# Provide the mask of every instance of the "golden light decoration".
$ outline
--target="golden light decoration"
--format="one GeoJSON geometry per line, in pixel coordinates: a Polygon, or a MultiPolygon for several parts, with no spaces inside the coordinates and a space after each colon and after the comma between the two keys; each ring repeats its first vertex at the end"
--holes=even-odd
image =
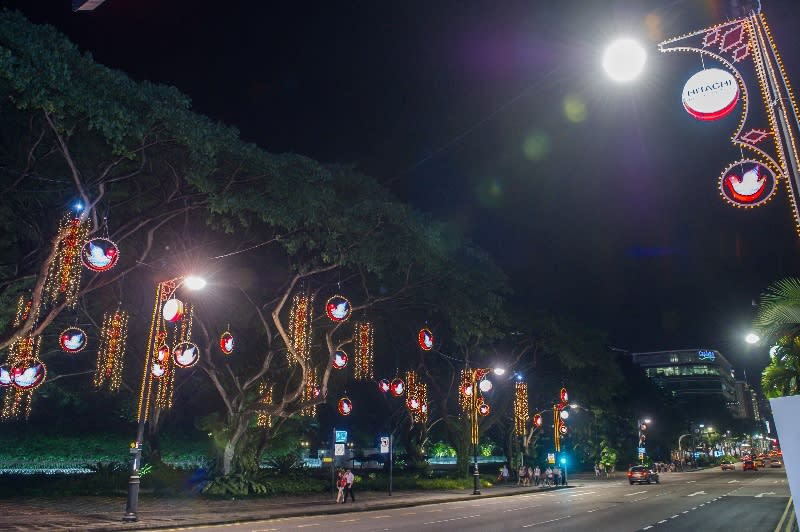
{"type": "Polygon", "coordinates": [[[526,428],[529,417],[528,390],[528,385],[524,382],[516,382],[515,389],[514,415],[515,429],[515,435],[522,436],[526,434],[526,428]]]}
{"type": "Polygon", "coordinates": [[[308,294],[304,292],[300,292],[293,296],[292,303],[290,310],[289,328],[290,348],[287,354],[290,363],[297,363],[300,359],[305,360],[309,360],[310,356],[312,333],[313,309],[313,298],[308,294]]]}
{"type": "MultiPolygon", "coordinates": [[[[46,366],[39,359],[41,347],[41,336],[26,335],[16,340],[9,346],[7,359],[4,364],[0,365],[0,387],[5,389],[2,406],[0,410],[0,420],[12,420],[23,416],[27,418],[31,412],[33,392],[46,380],[46,366]]],[[[15,317],[12,325],[15,329],[23,324],[28,318],[32,310],[32,302],[23,296],[18,299],[15,317]]]]}
{"type": "Polygon", "coordinates": [[[98,389],[107,384],[109,391],[115,392],[119,390],[121,385],[121,377],[124,364],[124,358],[126,347],[128,327],[128,312],[118,310],[111,313],[105,313],[100,333],[100,344],[97,355],[95,372],[93,376],[93,384],[98,389]]]}
{"type": "Polygon", "coordinates": [[[421,381],[416,371],[410,370],[406,372],[406,379],[407,393],[406,406],[410,412],[413,423],[423,423],[427,421],[428,413],[428,400],[427,385],[421,381]]]}
{"type": "Polygon", "coordinates": [[[42,297],[42,304],[46,305],[58,302],[62,297],[69,307],[76,303],[77,294],[79,290],[83,263],[81,259],[82,250],[87,240],[91,225],[89,220],[67,214],[62,219],[59,225],[58,234],[54,241],[55,255],[46,275],[42,297]]]}
{"type": "Polygon", "coordinates": [[[471,386],[470,381],[470,373],[467,369],[462,369],[460,375],[459,395],[458,393],[460,407],[462,412],[468,412],[470,408],[470,395],[466,393],[468,392],[471,386]]]}
{"type": "MultiPolygon", "coordinates": [[[[259,384],[258,394],[262,398],[258,401],[263,405],[271,405],[273,402],[273,386],[263,382],[259,384]]],[[[256,419],[256,426],[263,428],[272,428],[272,416],[264,410],[257,412],[256,419]]]]}
{"type": "Polygon", "coordinates": [[[373,327],[371,322],[357,322],[355,329],[354,376],[357,381],[372,380],[374,377],[374,352],[373,348],[374,344],[374,336],[373,327]]]}
{"type": "Polygon", "coordinates": [[[173,330],[169,331],[167,327],[163,327],[159,332],[159,348],[156,352],[156,356],[162,365],[165,374],[158,380],[155,398],[155,405],[164,410],[170,409],[173,405],[176,369],[193,366],[199,358],[198,347],[191,342],[191,338],[194,310],[194,305],[188,305],[185,312],[176,323],[173,330]],[[166,344],[172,346],[171,354],[162,361],[160,347],[166,344]],[[179,358],[186,353],[188,359],[188,363],[179,358]],[[193,347],[195,356],[188,356],[193,347]]]}
{"type": "MultiPolygon", "coordinates": [[[[305,375],[305,381],[302,394],[302,401],[305,402],[311,401],[315,399],[319,396],[319,388],[318,386],[316,369],[309,364],[308,368],[305,375]]],[[[302,409],[300,414],[303,416],[312,417],[316,415],[316,404],[313,404],[302,409]]]]}

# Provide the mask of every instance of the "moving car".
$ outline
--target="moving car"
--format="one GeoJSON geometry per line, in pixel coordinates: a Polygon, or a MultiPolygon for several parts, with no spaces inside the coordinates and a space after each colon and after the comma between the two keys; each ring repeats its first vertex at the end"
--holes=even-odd
{"type": "Polygon", "coordinates": [[[645,466],[633,466],[628,471],[627,475],[630,484],[638,483],[640,484],[645,483],[649,484],[653,482],[657,484],[659,483],[659,475],[645,466]]]}
{"type": "Polygon", "coordinates": [[[778,468],[783,466],[781,465],[783,465],[781,460],[777,458],[773,458],[771,461],[770,466],[772,468],[778,468]]]}
{"type": "Polygon", "coordinates": [[[752,460],[745,460],[743,463],[743,471],[752,470],[757,472],[757,468],[754,461],[752,460]]]}
{"type": "Polygon", "coordinates": [[[720,465],[722,471],[729,470],[735,470],[735,466],[733,462],[729,460],[723,460],[720,465]]]}

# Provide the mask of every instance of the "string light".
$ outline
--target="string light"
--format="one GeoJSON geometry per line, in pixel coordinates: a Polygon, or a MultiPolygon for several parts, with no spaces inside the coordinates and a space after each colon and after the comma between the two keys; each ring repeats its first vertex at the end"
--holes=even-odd
{"type": "Polygon", "coordinates": [[[354,371],[354,376],[357,381],[372,380],[374,377],[374,368],[373,364],[374,354],[373,350],[374,342],[374,335],[372,323],[368,322],[358,322],[355,328],[355,348],[354,371]]]}
{"type": "Polygon", "coordinates": [[[100,388],[107,384],[109,391],[116,392],[120,389],[122,372],[124,364],[124,358],[126,347],[128,327],[128,312],[118,310],[112,313],[105,313],[100,333],[100,345],[97,356],[95,372],[93,378],[93,383],[96,388],[100,388]]]}
{"type": "Polygon", "coordinates": [[[42,294],[42,304],[46,305],[58,302],[62,296],[68,306],[74,306],[79,290],[82,270],[81,251],[87,239],[92,223],[87,219],[83,220],[70,214],[66,214],[60,222],[57,236],[54,243],[56,251],[54,258],[48,269],[42,294]]]}
{"type": "MultiPolygon", "coordinates": [[[[41,336],[26,335],[14,341],[9,347],[6,363],[0,366],[0,373],[2,377],[0,384],[5,390],[2,406],[0,410],[0,420],[5,421],[30,416],[32,404],[33,392],[45,381],[47,370],[45,364],[39,360],[41,345],[41,336]]],[[[15,317],[12,326],[16,328],[22,325],[29,317],[32,309],[32,302],[23,296],[18,299],[15,317]]],[[[34,311],[34,320],[39,312],[34,311]]]]}
{"type": "MultiPolygon", "coordinates": [[[[163,410],[169,410],[173,405],[176,374],[176,367],[192,367],[200,357],[196,347],[191,341],[191,337],[194,309],[194,305],[189,305],[188,311],[183,314],[173,330],[171,342],[169,336],[169,331],[162,327],[158,334],[159,346],[171,343],[173,345],[172,356],[167,356],[165,360],[160,361],[164,374],[157,382],[155,406],[163,410]],[[196,356],[180,364],[176,363],[176,356],[192,351],[196,356]]],[[[159,324],[164,324],[163,320],[159,320],[159,324]]],[[[154,355],[158,357],[158,350],[154,355]]]]}
{"type": "MultiPolygon", "coordinates": [[[[258,392],[260,398],[259,403],[263,405],[272,405],[273,401],[273,385],[268,385],[264,382],[260,382],[258,392]]],[[[256,426],[263,428],[272,428],[272,416],[264,410],[259,410],[256,416],[256,426]]]]}
{"type": "Polygon", "coordinates": [[[287,352],[287,356],[290,363],[295,364],[300,360],[309,361],[311,346],[313,311],[313,298],[306,293],[302,292],[294,295],[292,301],[290,312],[289,328],[290,348],[287,352]]]}
{"type": "Polygon", "coordinates": [[[515,387],[514,417],[515,425],[515,434],[521,436],[526,434],[526,427],[529,416],[528,391],[528,385],[524,382],[516,382],[515,387]]]}
{"type": "MultiPolygon", "coordinates": [[[[305,382],[302,394],[302,402],[307,402],[312,401],[318,397],[319,393],[316,370],[314,367],[309,364],[305,373],[305,382]]],[[[312,404],[301,409],[301,416],[312,417],[316,415],[316,404],[312,404]]]]}
{"type": "Polygon", "coordinates": [[[413,370],[406,371],[406,384],[408,392],[407,395],[406,406],[410,413],[413,423],[417,424],[427,422],[428,416],[428,399],[427,384],[421,382],[418,373],[413,370]]]}
{"type": "Polygon", "coordinates": [[[463,368],[460,373],[459,399],[459,403],[462,412],[468,412],[470,408],[471,385],[470,372],[463,368]]]}

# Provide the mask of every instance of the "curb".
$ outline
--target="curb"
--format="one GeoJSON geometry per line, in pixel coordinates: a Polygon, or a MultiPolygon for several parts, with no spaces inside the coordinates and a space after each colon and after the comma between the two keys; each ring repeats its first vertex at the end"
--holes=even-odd
{"type": "Polygon", "coordinates": [[[442,503],[472,501],[472,500],[515,496],[520,494],[543,493],[577,487],[581,485],[570,485],[541,489],[537,488],[503,493],[483,493],[479,495],[467,495],[448,498],[434,497],[421,500],[413,500],[402,502],[391,502],[369,505],[365,503],[351,506],[332,503],[332,506],[326,506],[314,509],[274,513],[267,513],[257,516],[247,516],[236,519],[222,519],[218,521],[199,520],[191,523],[156,525],[148,525],[143,523],[117,524],[110,527],[106,524],[94,526],[88,526],[84,525],[78,528],[68,527],[62,529],[71,532],[96,532],[138,530],[187,530],[195,527],[206,526],[220,526],[269,520],[322,515],[334,515],[346,513],[396,509],[442,503]]]}

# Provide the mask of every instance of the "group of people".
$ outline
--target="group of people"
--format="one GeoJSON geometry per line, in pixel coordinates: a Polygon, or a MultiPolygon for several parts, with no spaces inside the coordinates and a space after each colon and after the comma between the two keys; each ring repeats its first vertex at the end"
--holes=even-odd
{"type": "Polygon", "coordinates": [[[353,488],[355,477],[353,473],[349,468],[345,470],[339,470],[337,474],[336,486],[338,491],[336,502],[339,503],[345,503],[349,494],[352,503],[355,503],[353,488]]]}
{"type": "Polygon", "coordinates": [[[549,465],[543,470],[537,465],[534,467],[522,465],[518,471],[518,485],[525,486],[555,486],[566,485],[566,477],[562,472],[561,468],[557,466],[550,467],[549,465]]]}

